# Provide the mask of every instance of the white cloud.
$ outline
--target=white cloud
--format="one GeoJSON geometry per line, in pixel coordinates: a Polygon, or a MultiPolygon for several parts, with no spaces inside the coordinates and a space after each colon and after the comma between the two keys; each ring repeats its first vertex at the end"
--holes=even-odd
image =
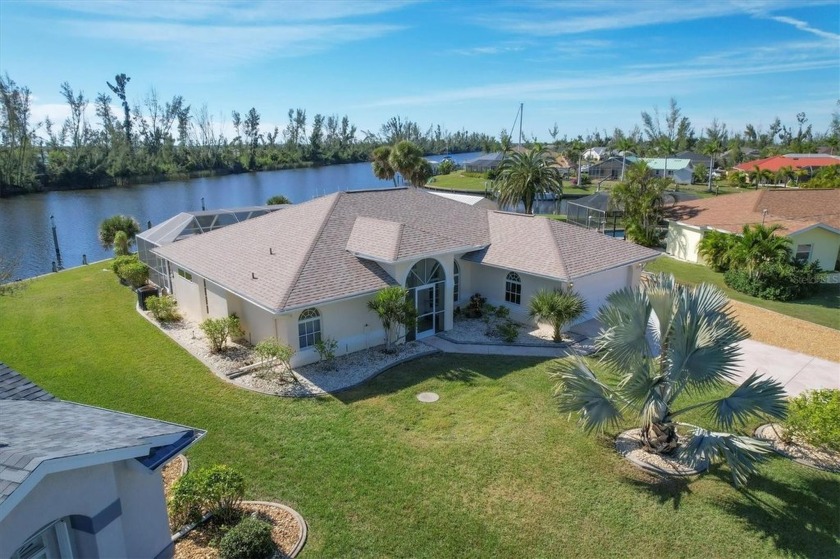
{"type": "Polygon", "coordinates": [[[835,41],[840,41],[840,35],[815,28],[810,26],[807,22],[790,17],[780,16],[771,16],[769,19],[782,23],[788,24],[793,26],[800,30],[828,39],[835,41]]]}

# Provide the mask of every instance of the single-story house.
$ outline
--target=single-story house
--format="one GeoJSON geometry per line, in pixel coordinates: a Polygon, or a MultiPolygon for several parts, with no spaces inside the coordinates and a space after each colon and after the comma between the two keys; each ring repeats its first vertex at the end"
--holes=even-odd
{"type": "MultiPolygon", "coordinates": [[[[674,156],[677,159],[690,159],[692,167],[701,164],[708,168],[710,161],[710,156],[689,150],[685,150],[678,153],[674,156]]],[[[715,157],[716,163],[717,166],[719,157],[715,157]]]]}
{"type": "Polygon", "coordinates": [[[131,557],[166,558],[174,555],[160,470],[168,461],[198,440],[205,432],[188,427],[90,406],[59,400],[0,362],[0,557],[16,559],[89,557],[94,558],[131,557]]]}
{"type": "Polygon", "coordinates": [[[677,184],[691,184],[693,177],[693,167],[690,159],[666,158],[642,158],[652,170],[657,177],[666,177],[671,179],[677,184]]]}
{"type": "Polygon", "coordinates": [[[762,189],[677,204],[666,211],[669,226],[667,236],[667,253],[679,259],[691,262],[703,262],[696,249],[705,231],[714,230],[740,234],[745,224],[781,225],[783,234],[790,238],[795,259],[809,262],[818,261],[824,270],[837,270],[840,257],[840,189],[762,189]]]}
{"type": "Polygon", "coordinates": [[[627,156],[626,158],[618,157],[611,157],[589,165],[587,171],[590,178],[596,179],[604,178],[617,180],[621,179],[623,167],[625,171],[639,159],[634,156],[627,156]]]}
{"type": "Polygon", "coordinates": [[[732,168],[736,171],[744,174],[752,172],[757,168],[764,171],[768,171],[774,174],[784,168],[807,171],[808,176],[813,176],[820,168],[836,165],[840,165],[840,156],[821,154],[793,154],[778,155],[766,158],[749,161],[736,165],[732,168]]]}
{"type": "Polygon", "coordinates": [[[528,322],[528,301],[537,290],[572,286],[588,303],[591,318],[612,291],[638,284],[642,265],[660,255],[655,251],[544,217],[501,212],[412,188],[335,193],[221,229],[151,249],[164,264],[181,312],[196,320],[237,314],[251,344],[273,336],[297,351],[292,363],[296,365],[317,361],[316,342],[324,337],[338,341],[338,355],[380,345],[385,335],[378,317],[368,309],[368,302],[384,287],[398,284],[407,288],[418,311],[417,321],[408,333],[408,339],[418,339],[453,328],[454,309],[467,303],[472,294],[481,293],[491,304],[508,306],[515,321],[528,322]]]}
{"type": "Polygon", "coordinates": [[[468,172],[484,172],[498,168],[504,159],[504,152],[495,152],[491,153],[485,153],[473,159],[463,162],[464,170],[468,172]]]}
{"type": "Polygon", "coordinates": [[[582,154],[582,158],[586,160],[591,161],[597,162],[609,157],[610,153],[609,148],[603,146],[587,148],[582,154]]]}

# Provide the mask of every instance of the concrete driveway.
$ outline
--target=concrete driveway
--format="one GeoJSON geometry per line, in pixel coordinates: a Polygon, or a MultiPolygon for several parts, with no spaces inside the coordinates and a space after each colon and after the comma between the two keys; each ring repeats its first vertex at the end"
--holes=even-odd
{"type": "Polygon", "coordinates": [[[754,372],[773,378],[782,383],[788,395],[795,396],[807,389],[830,388],[840,389],[840,363],[834,362],[751,340],[745,340],[741,345],[743,352],[737,383],[741,382],[754,372]]]}

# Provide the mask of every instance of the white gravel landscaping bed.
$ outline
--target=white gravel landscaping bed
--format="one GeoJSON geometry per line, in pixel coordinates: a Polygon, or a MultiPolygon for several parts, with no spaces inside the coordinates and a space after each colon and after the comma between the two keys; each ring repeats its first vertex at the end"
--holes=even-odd
{"type": "Polygon", "coordinates": [[[466,343],[510,345],[543,346],[555,347],[559,345],[579,342],[583,337],[569,332],[563,332],[563,342],[559,343],[553,341],[553,328],[548,325],[541,325],[535,329],[532,325],[520,325],[519,334],[516,340],[510,344],[498,337],[491,337],[486,335],[486,323],[480,318],[456,318],[452,329],[443,333],[441,337],[457,343],[466,343]]]}
{"type": "MultiPolygon", "coordinates": [[[[236,385],[270,394],[295,397],[315,396],[343,390],[361,383],[397,362],[437,351],[419,342],[412,342],[398,346],[395,353],[385,353],[381,346],[335,358],[332,368],[322,362],[296,368],[292,370],[300,383],[282,381],[276,373],[266,375],[256,371],[228,380],[236,385]]],[[[258,359],[251,346],[229,342],[227,351],[219,354],[211,354],[206,338],[197,323],[186,319],[176,323],[158,324],[147,311],[141,313],[158,326],[176,342],[209,367],[214,373],[225,378],[242,368],[256,363],[258,359]]]]}

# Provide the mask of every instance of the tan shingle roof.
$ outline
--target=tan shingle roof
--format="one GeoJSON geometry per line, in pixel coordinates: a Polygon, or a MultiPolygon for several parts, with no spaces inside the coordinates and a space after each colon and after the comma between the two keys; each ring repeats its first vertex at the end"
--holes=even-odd
{"type": "Polygon", "coordinates": [[[542,218],[493,212],[416,189],[389,190],[337,193],[155,249],[162,257],[268,309],[279,312],[372,291],[398,283],[377,264],[356,255],[387,261],[413,259],[444,252],[469,252],[465,258],[506,268],[562,279],[572,278],[655,256],[659,253],[585,229],[542,218]]]}
{"type": "Polygon", "coordinates": [[[688,202],[676,205],[666,210],[666,218],[701,227],[708,227],[740,234],[745,224],[760,223],[764,221],[765,225],[780,224],[787,235],[819,224],[824,224],[840,230],[840,190],[796,189],[772,189],[753,191],[688,202]],[[767,209],[767,216],[762,212],[767,209]]]}
{"type": "Polygon", "coordinates": [[[556,278],[566,281],[627,264],[656,258],[660,254],[653,250],[580,227],[541,217],[499,212],[488,212],[491,244],[485,249],[465,255],[464,259],[488,265],[556,278]]]}

